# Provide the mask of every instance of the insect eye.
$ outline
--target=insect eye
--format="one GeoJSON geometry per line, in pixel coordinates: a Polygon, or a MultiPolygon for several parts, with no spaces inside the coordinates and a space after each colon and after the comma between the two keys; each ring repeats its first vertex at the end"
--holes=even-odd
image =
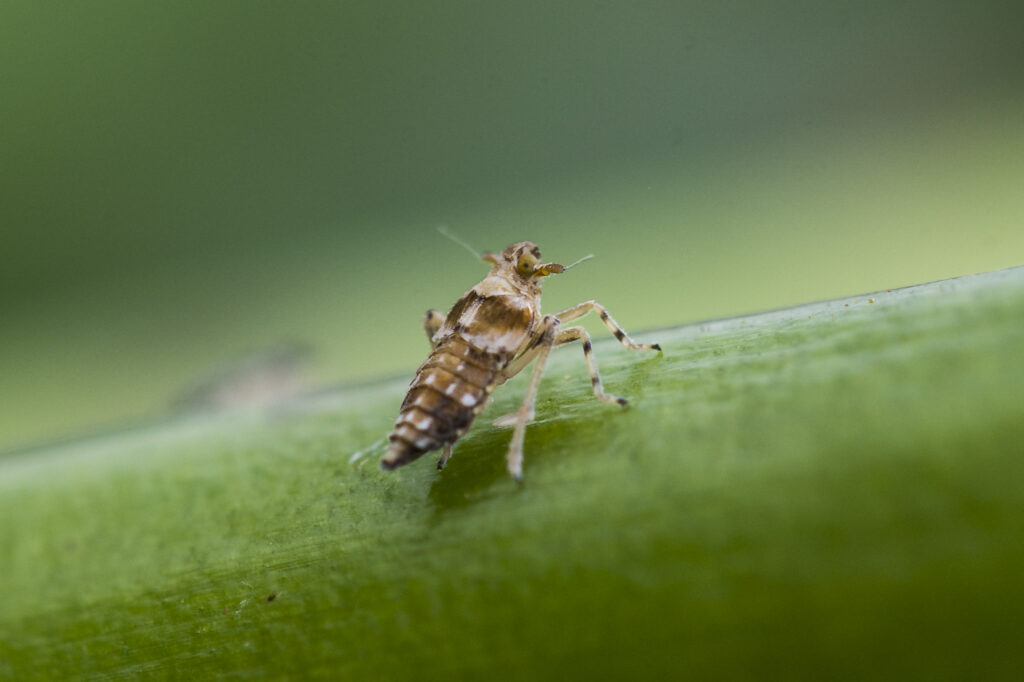
{"type": "Polygon", "coordinates": [[[534,268],[538,261],[531,253],[524,253],[519,257],[516,268],[519,273],[525,277],[533,274],[534,268]]]}

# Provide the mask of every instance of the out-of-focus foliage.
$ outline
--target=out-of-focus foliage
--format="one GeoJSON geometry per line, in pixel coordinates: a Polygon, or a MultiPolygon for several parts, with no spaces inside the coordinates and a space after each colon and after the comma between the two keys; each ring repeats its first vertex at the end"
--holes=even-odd
{"type": "Polygon", "coordinates": [[[0,450],[157,414],[212,367],[295,340],[316,349],[307,379],[315,385],[409,371],[422,348],[417,319],[428,307],[445,307],[482,275],[481,267],[433,231],[442,222],[483,250],[530,238],[559,261],[595,252],[597,260],[548,285],[545,301],[553,309],[595,296],[635,330],[1017,265],[1024,250],[1024,116],[1019,3],[1000,2],[704,3],[517,2],[500,9],[469,2],[249,3],[111,2],[55,5],[15,0],[0,7],[0,450]]]}

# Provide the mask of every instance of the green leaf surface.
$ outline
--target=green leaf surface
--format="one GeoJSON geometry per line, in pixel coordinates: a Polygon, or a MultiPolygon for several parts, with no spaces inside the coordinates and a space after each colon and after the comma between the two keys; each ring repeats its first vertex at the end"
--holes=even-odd
{"type": "MultiPolygon", "coordinates": [[[[663,355],[629,352],[611,339],[594,344],[607,389],[632,401],[626,410],[594,401],[579,347],[553,352],[525,444],[525,482],[517,486],[504,471],[509,431],[489,426],[490,420],[515,409],[525,375],[503,387],[441,473],[430,456],[390,474],[378,470],[372,453],[350,465],[349,458],[388,432],[409,377],[312,395],[273,412],[194,416],[0,459],[0,679],[245,678],[418,679],[431,678],[580,679],[677,678],[1010,678],[1020,673],[1024,605],[1024,267],[888,292],[634,335],[663,345],[663,355]]],[[[612,311],[627,325],[628,311],[612,311]]]]}

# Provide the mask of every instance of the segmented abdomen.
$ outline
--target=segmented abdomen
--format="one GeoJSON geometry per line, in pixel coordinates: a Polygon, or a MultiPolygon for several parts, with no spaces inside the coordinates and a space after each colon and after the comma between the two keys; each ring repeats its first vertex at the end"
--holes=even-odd
{"type": "Polygon", "coordinates": [[[453,443],[465,432],[485,405],[489,394],[496,384],[499,372],[507,360],[504,356],[479,350],[456,333],[436,347],[417,372],[405,397],[393,430],[389,437],[390,443],[389,449],[382,461],[383,468],[392,469],[412,461],[425,453],[453,443]]]}

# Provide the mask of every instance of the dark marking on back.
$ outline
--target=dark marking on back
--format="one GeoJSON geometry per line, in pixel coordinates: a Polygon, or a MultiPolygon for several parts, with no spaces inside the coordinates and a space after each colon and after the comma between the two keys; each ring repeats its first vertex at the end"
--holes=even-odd
{"type": "Polygon", "coordinates": [[[454,328],[463,314],[478,298],[476,291],[470,290],[463,297],[458,300],[449,313],[445,322],[454,328]]]}
{"type": "Polygon", "coordinates": [[[505,297],[501,296],[478,298],[471,324],[469,326],[469,333],[487,333],[499,334],[504,330],[521,329],[525,335],[532,327],[532,311],[528,308],[510,305],[505,297]]]}

